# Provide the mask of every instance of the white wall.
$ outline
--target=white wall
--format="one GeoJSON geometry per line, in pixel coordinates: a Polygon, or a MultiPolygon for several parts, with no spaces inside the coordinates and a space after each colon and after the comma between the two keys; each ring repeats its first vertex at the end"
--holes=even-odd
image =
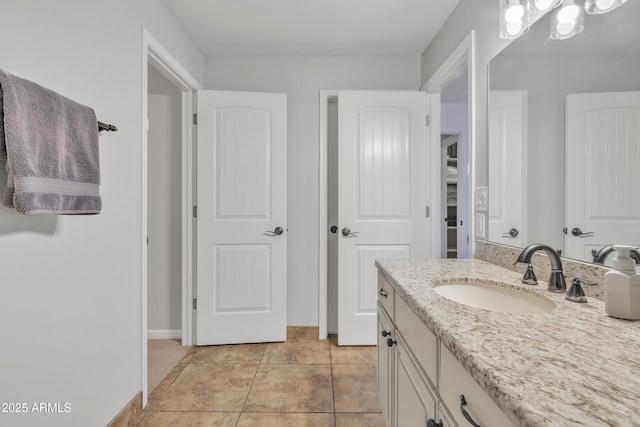
{"type": "Polygon", "coordinates": [[[527,157],[529,174],[527,178],[528,218],[528,234],[532,240],[526,243],[545,242],[555,248],[564,248],[564,239],[561,231],[565,224],[564,208],[565,202],[565,120],[565,99],[567,94],[633,90],[640,89],[640,75],[628,71],[640,69],[640,58],[636,56],[617,57],[613,56],[499,56],[491,63],[491,89],[528,90],[528,144],[527,157]]]}
{"type": "Polygon", "coordinates": [[[143,24],[196,78],[203,78],[204,59],[181,29],[171,18],[160,0],[61,0],[53,2],[37,0],[0,0],[3,22],[0,28],[0,66],[6,71],[35,81],[77,101],[93,107],[101,121],[115,124],[120,131],[100,136],[102,214],[94,216],[24,217],[0,207],[0,384],[0,402],[69,402],[72,412],[64,414],[0,414],[0,425],[21,426],[104,426],[142,389],[141,212],[141,162],[142,28],[143,24]]]}
{"type": "Polygon", "coordinates": [[[415,56],[355,57],[346,56],[252,57],[220,56],[207,58],[206,65],[205,85],[206,89],[275,92],[288,93],[288,103],[288,325],[318,325],[318,223],[319,89],[419,89],[419,58],[415,56]]]}
{"type": "Polygon", "coordinates": [[[148,94],[148,112],[150,126],[148,136],[148,264],[148,322],[149,338],[180,338],[182,324],[181,289],[181,144],[181,91],[166,78],[153,68],[149,67],[148,94]]]}

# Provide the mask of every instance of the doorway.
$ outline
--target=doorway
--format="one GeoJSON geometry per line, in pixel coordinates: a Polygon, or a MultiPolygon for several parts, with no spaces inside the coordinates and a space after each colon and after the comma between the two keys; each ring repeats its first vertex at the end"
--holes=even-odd
{"type": "Polygon", "coordinates": [[[475,83],[474,35],[473,30],[458,46],[425,84],[422,89],[432,94],[431,114],[432,118],[431,135],[432,140],[441,142],[432,146],[432,156],[438,160],[434,166],[439,168],[442,172],[432,183],[432,190],[438,200],[433,203],[441,208],[436,211],[441,221],[437,232],[440,252],[442,258],[472,258],[475,250],[475,241],[472,237],[475,231],[475,224],[471,221],[474,199],[473,189],[475,184],[473,173],[475,122],[473,110],[475,83]],[[455,203],[448,203],[448,190],[455,194],[455,203]],[[443,145],[454,147],[453,140],[447,139],[455,135],[455,158],[452,149],[445,149],[443,145]],[[455,226],[448,211],[452,211],[455,206],[455,226]],[[455,181],[455,187],[448,187],[448,180],[455,181]]]}
{"type": "Polygon", "coordinates": [[[180,243],[181,239],[180,205],[174,201],[181,199],[180,177],[181,171],[181,90],[151,65],[148,70],[148,163],[147,178],[148,182],[147,211],[148,237],[147,245],[148,255],[147,269],[148,285],[147,297],[148,313],[148,387],[151,392],[186,352],[186,347],[182,346],[182,335],[181,278],[182,272],[180,243]]]}
{"type": "MultiPolygon", "coordinates": [[[[170,201],[179,207],[179,266],[180,295],[179,299],[180,333],[181,345],[192,345],[192,311],[189,304],[192,297],[193,220],[191,214],[193,203],[193,128],[192,124],[194,96],[200,85],[162,45],[145,29],[143,29],[143,54],[141,96],[142,101],[141,120],[142,145],[141,150],[141,232],[140,236],[141,258],[141,375],[141,386],[143,393],[143,407],[148,402],[148,345],[149,325],[148,278],[149,258],[147,242],[149,237],[149,193],[157,191],[150,188],[149,175],[148,137],[149,125],[149,76],[154,70],[170,82],[179,93],[180,107],[170,114],[180,114],[175,120],[180,120],[179,139],[172,142],[179,147],[180,155],[179,160],[172,159],[172,163],[178,170],[180,189],[178,199],[170,201]]],[[[177,334],[166,329],[162,334],[177,334]]]]}

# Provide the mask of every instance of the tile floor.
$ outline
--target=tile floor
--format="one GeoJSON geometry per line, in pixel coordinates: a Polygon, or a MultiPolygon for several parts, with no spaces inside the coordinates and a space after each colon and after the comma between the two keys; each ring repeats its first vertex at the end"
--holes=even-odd
{"type": "Polygon", "coordinates": [[[282,343],[197,347],[191,349],[151,394],[138,427],[232,426],[237,427],[255,426],[268,427],[332,426],[339,427],[385,427],[376,390],[376,347],[337,347],[335,338],[318,341],[316,328],[290,328],[288,340],[282,343]]]}

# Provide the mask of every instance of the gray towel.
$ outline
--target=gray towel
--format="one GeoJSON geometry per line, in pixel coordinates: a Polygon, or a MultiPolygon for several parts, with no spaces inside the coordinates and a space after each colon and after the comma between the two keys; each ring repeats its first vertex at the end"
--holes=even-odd
{"type": "Polygon", "coordinates": [[[13,208],[20,214],[97,214],[101,211],[98,134],[97,121],[94,111],[39,85],[0,70],[0,97],[2,104],[0,111],[0,160],[5,160],[8,175],[7,186],[4,190],[3,206],[13,208]]]}

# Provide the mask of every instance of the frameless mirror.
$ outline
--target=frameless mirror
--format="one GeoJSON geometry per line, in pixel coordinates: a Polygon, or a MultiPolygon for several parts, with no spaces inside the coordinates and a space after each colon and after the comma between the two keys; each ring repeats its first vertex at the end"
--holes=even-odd
{"type": "Polygon", "coordinates": [[[593,252],[612,243],[640,244],[640,27],[637,22],[640,12],[640,1],[632,1],[605,15],[585,15],[583,32],[568,40],[550,40],[550,13],[537,21],[526,35],[514,41],[490,62],[489,103],[489,241],[521,247],[534,243],[545,243],[562,251],[563,256],[593,262],[593,252]]]}

